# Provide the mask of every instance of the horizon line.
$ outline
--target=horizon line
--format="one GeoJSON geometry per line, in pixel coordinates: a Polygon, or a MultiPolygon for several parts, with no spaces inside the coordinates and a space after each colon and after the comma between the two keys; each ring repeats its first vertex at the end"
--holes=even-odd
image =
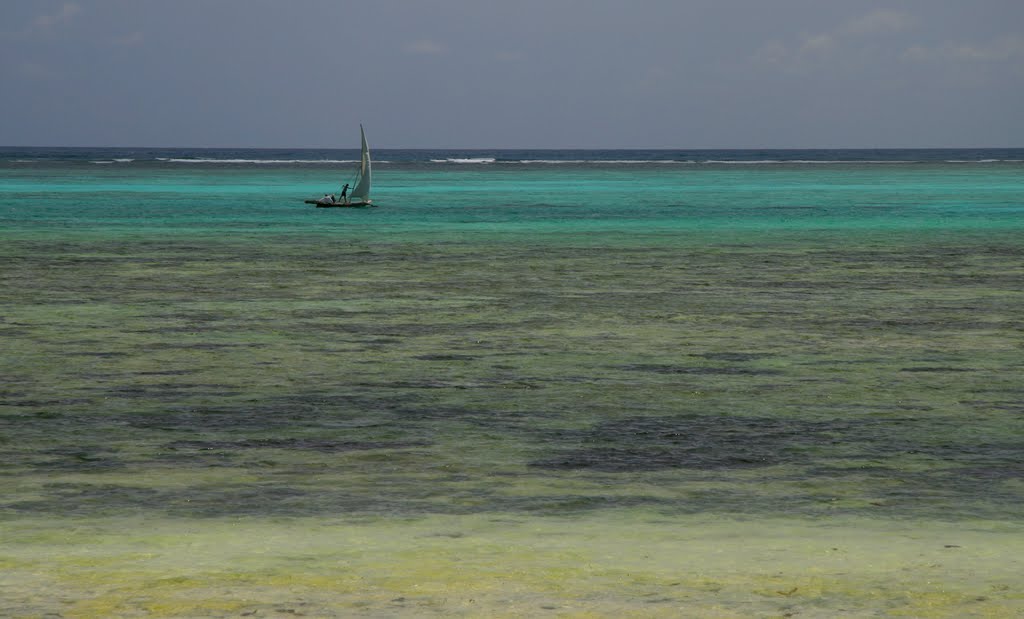
{"type": "MultiPolygon", "coordinates": [[[[774,151],[839,150],[851,151],[862,150],[974,150],[997,149],[1017,150],[1024,149],[1024,146],[830,146],[826,147],[802,146],[771,147],[767,146],[725,147],[621,147],[508,147],[451,146],[437,147],[403,147],[377,146],[370,149],[376,151],[400,150],[409,151],[758,151],[774,151]]],[[[39,144],[35,145],[0,145],[0,149],[58,148],[77,149],[191,149],[224,150],[360,150],[357,146],[353,147],[293,146],[202,146],[160,145],[66,145],[39,144]]]]}

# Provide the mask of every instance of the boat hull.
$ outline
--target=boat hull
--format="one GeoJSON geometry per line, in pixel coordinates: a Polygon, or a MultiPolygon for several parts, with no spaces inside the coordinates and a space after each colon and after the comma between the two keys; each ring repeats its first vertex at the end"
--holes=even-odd
{"type": "Polygon", "coordinates": [[[323,203],[317,200],[305,200],[305,204],[312,204],[319,208],[363,208],[376,206],[369,202],[354,202],[346,203],[342,202],[328,203],[323,203]]]}

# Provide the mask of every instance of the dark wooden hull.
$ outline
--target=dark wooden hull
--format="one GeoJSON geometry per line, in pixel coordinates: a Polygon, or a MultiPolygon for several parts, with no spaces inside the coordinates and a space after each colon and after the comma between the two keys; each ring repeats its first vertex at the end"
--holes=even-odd
{"type": "Polygon", "coordinates": [[[363,208],[376,206],[369,202],[354,202],[346,203],[342,202],[328,203],[323,203],[317,200],[305,200],[305,204],[312,204],[319,208],[363,208]]]}

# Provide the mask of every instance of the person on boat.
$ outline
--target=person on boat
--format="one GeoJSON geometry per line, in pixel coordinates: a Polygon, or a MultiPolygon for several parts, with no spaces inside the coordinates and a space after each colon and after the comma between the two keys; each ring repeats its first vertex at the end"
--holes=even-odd
{"type": "Polygon", "coordinates": [[[325,194],[324,197],[318,200],[318,203],[325,204],[329,204],[334,202],[334,198],[333,195],[331,195],[325,194]]]}
{"type": "Polygon", "coordinates": [[[343,187],[341,193],[341,201],[348,203],[347,194],[349,186],[348,182],[343,187]]]}

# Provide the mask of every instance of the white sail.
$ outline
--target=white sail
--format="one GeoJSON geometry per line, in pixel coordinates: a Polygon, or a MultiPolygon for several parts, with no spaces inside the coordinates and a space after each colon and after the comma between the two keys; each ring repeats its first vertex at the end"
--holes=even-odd
{"type": "Polygon", "coordinates": [[[369,198],[371,181],[371,162],[369,150],[362,125],[360,123],[361,143],[361,159],[360,168],[355,181],[355,185],[350,195],[350,200],[357,201],[368,202],[369,198]]]}

